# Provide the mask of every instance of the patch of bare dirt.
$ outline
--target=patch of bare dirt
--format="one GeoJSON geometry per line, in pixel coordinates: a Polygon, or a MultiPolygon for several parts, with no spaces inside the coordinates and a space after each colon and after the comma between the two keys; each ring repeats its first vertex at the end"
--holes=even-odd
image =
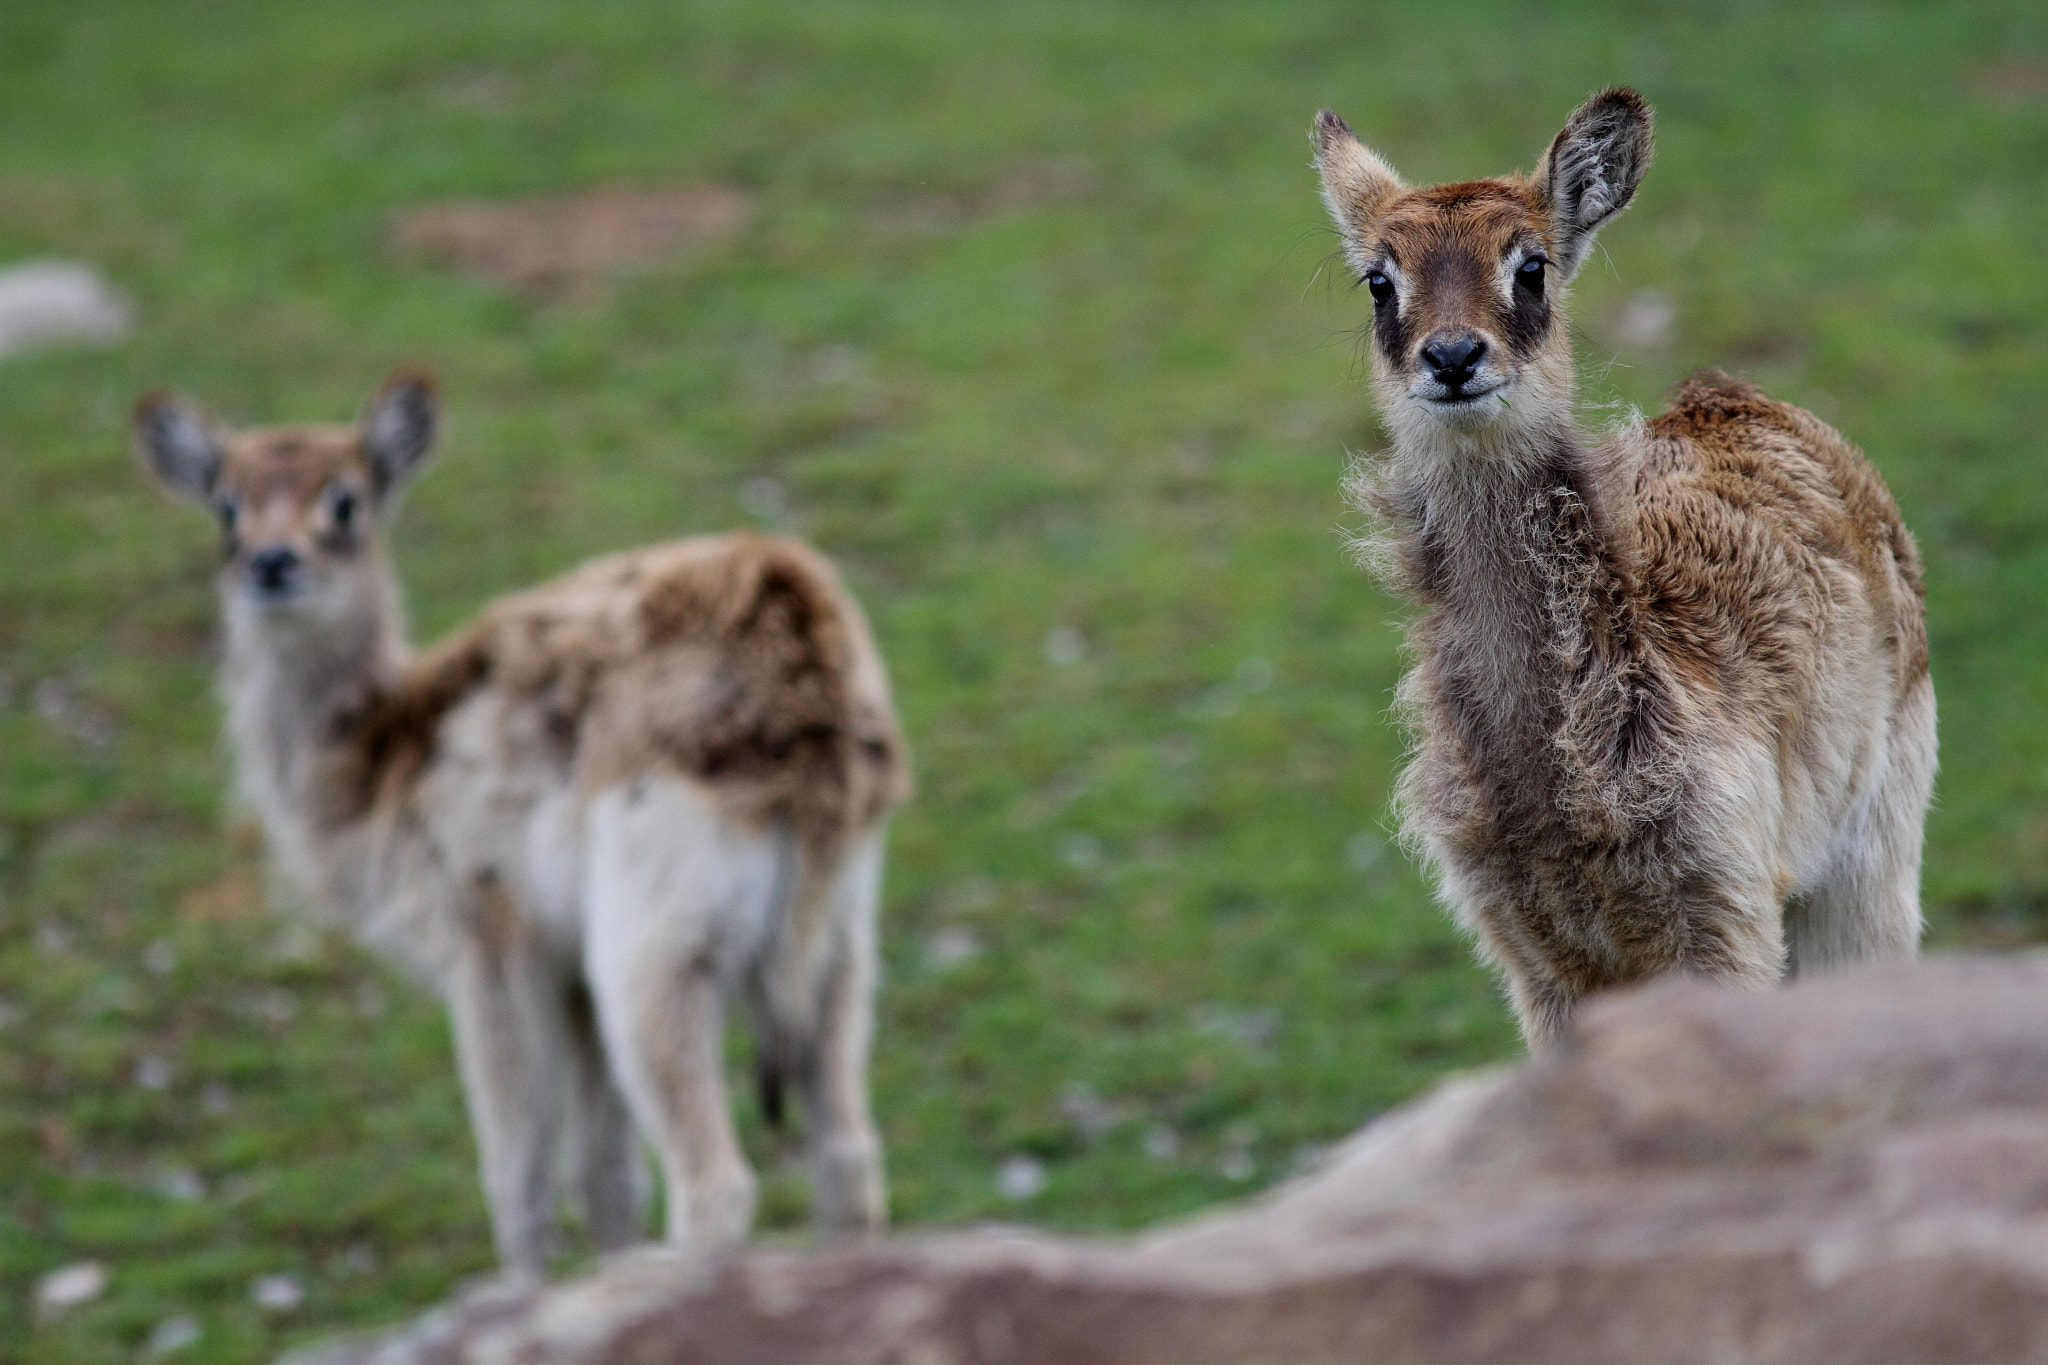
{"type": "Polygon", "coordinates": [[[876,201],[869,210],[872,223],[882,230],[933,234],[956,229],[974,220],[1086,197],[1096,186],[1093,169],[1076,160],[1055,160],[1021,168],[977,190],[889,195],[876,201]]]}
{"type": "Polygon", "coordinates": [[[2015,58],[1987,64],[1973,74],[1971,85],[1979,96],[1993,103],[2016,106],[2032,105],[2048,102],[2048,61],[2037,58],[2015,58]]]}
{"type": "Polygon", "coordinates": [[[248,866],[234,866],[214,881],[188,891],[181,899],[180,910],[186,916],[204,922],[231,922],[249,919],[262,911],[265,899],[260,878],[256,870],[248,866]]]}
{"type": "Polygon", "coordinates": [[[393,238],[402,250],[450,263],[514,288],[543,292],[585,289],[616,270],[653,264],[690,249],[736,236],[750,219],[751,199],[741,191],[719,186],[696,186],[644,192],[618,190],[494,203],[477,201],[425,206],[402,212],[393,223],[393,238]]]}

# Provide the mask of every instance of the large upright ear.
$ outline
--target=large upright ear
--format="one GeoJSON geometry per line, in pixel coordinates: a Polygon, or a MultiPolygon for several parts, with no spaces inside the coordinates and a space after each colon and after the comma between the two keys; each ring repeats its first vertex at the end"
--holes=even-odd
{"type": "Polygon", "coordinates": [[[139,400],[131,421],[132,446],[138,459],[168,493],[181,500],[202,504],[210,502],[225,458],[221,442],[201,412],[183,398],[164,392],[154,392],[139,400]]]}
{"type": "Polygon", "coordinates": [[[1347,256],[1358,271],[1364,271],[1371,263],[1363,259],[1372,221],[1382,209],[1406,188],[1389,164],[1359,141],[1345,122],[1332,111],[1324,108],[1318,115],[1311,133],[1324,201],[1342,236],[1347,256]]]}
{"type": "Polygon", "coordinates": [[[1534,174],[1535,185],[1546,199],[1551,219],[1549,248],[1554,263],[1567,280],[1578,270],[1598,228],[1628,205],[1653,156],[1652,111],[1645,101],[1631,89],[1615,86],[1597,93],[1578,108],[1551,144],[1534,174]]]}
{"type": "Polygon", "coordinates": [[[431,376],[415,371],[400,371],[387,380],[366,406],[358,422],[361,447],[370,470],[376,496],[381,500],[399,487],[425,462],[439,430],[439,404],[431,376]]]}

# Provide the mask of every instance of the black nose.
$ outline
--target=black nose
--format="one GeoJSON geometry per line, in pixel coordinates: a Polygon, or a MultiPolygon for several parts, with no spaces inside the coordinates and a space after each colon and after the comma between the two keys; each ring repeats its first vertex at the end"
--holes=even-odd
{"type": "Polygon", "coordinates": [[[1431,338],[1422,349],[1422,356],[1438,381],[1454,389],[1470,379],[1487,350],[1486,342],[1479,337],[1464,334],[1431,338]]]}
{"type": "Polygon", "coordinates": [[[259,589],[266,592],[279,592],[289,587],[300,562],[298,554],[289,547],[275,546],[253,553],[248,564],[250,576],[259,589]]]}

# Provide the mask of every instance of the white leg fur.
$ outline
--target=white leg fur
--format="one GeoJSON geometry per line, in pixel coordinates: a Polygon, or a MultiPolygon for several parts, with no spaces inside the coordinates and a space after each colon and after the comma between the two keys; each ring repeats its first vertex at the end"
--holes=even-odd
{"type": "Polygon", "coordinates": [[[1913,957],[1923,928],[1919,892],[1924,813],[1930,799],[1936,764],[1936,716],[1932,684],[1924,679],[1899,705],[1888,736],[1888,751],[1853,819],[1843,829],[1839,849],[1819,885],[1787,906],[1786,926],[1792,973],[1805,974],[1862,962],[1913,957]]]}
{"type": "Polygon", "coordinates": [[[555,1181],[565,1043],[560,982],[524,936],[498,934],[512,918],[486,910],[480,917],[492,926],[470,936],[445,980],[460,1074],[478,1146],[484,1188],[500,1263],[514,1272],[543,1273],[556,1244],[555,1181]]]}
{"type": "Polygon", "coordinates": [[[571,1102],[567,1128],[568,1150],[565,1165],[593,1249],[603,1253],[642,1241],[647,1194],[646,1170],[631,1116],[607,1063],[593,1008],[586,999],[570,1011],[571,1102]]]}
{"type": "Polygon", "coordinates": [[[752,957],[780,894],[780,864],[773,836],[730,821],[700,789],[681,779],[642,779],[597,795],[591,806],[585,898],[586,966],[608,1062],[634,1118],[655,1150],[665,1183],[668,1240],[728,1242],[745,1236],[753,1217],[757,1183],[740,1149],[730,1114],[722,1045],[725,991],[740,965],[752,957]]]}
{"type": "Polygon", "coordinates": [[[816,1224],[826,1231],[879,1230],[887,1223],[887,1201],[881,1142],[869,1110],[867,1076],[876,957],[875,930],[883,861],[883,834],[879,829],[860,837],[837,869],[831,888],[827,922],[833,949],[821,982],[816,1034],[799,1056],[798,1085],[805,1111],[814,1186],[813,1206],[816,1224]]]}

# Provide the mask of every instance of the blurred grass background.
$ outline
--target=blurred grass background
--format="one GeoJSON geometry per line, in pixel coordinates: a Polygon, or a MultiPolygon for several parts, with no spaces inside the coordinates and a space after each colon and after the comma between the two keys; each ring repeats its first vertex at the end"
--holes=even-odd
{"type": "MultiPolygon", "coordinates": [[[[900,1225],[1005,1217],[1081,1229],[1122,1229],[1253,1189],[1447,1070],[1515,1055],[1512,1024],[1380,824],[1399,742],[1383,716],[1399,665],[1393,609],[1346,560],[1337,481],[1349,450],[1376,443],[1355,334],[1367,307],[1330,269],[1304,132],[1330,103],[1416,182],[1524,168],[1589,89],[1630,81],[1658,106],[1660,160],[1575,290],[1587,399],[1647,405],[1692,366],[1725,363],[1839,423],[1886,473],[1927,553],[1944,752],[1925,883],[1935,944],[2008,946],[2048,939],[2047,583],[2048,9],[2014,0],[1943,5],[1562,4],[799,3],[12,0],[0,10],[0,261],[57,254],[94,261],[139,302],[129,342],[0,361],[0,1357],[45,1362],[134,1360],[163,1321],[190,1314],[201,1334],[174,1358],[256,1362],[291,1341],[403,1315],[491,1261],[441,1010],[377,965],[264,910],[257,850],[228,820],[210,681],[212,531],[147,488],[126,455],[125,412],[140,390],[169,383],[242,420],[342,420],[394,364],[426,363],[442,376],[451,434],[396,530],[419,638],[435,636],[494,595],[610,548],[746,523],[806,534],[845,565],[891,661],[922,784],[894,831],[875,1082],[900,1225]],[[393,216],[421,203],[714,185],[751,197],[743,233],[573,290],[510,289],[393,247],[393,216]],[[48,1321],[29,1306],[38,1275],[88,1257],[111,1271],[102,1297],[48,1321]],[[256,1277],[285,1274],[304,1291],[292,1309],[251,1301],[256,1277]]],[[[799,1235],[805,1196],[791,1148],[747,1118],[771,1235],[799,1235]]]]}

